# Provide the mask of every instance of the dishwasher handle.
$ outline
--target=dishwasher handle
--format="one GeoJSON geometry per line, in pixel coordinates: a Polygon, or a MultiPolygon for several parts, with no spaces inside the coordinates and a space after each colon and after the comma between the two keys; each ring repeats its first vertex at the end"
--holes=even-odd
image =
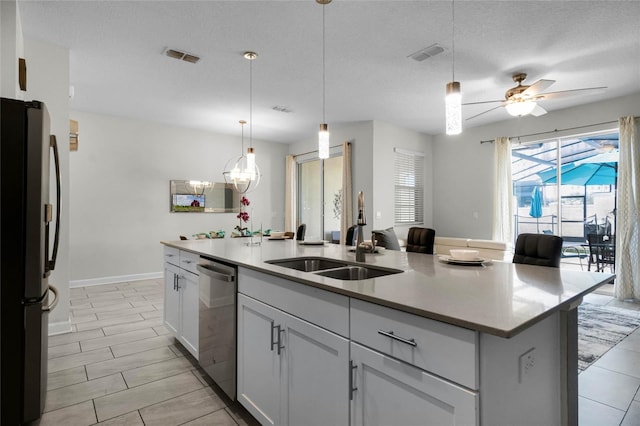
{"type": "Polygon", "coordinates": [[[218,270],[213,267],[207,265],[199,264],[197,266],[198,271],[215,279],[227,282],[233,282],[235,279],[235,275],[227,274],[225,270],[224,272],[218,270]]]}

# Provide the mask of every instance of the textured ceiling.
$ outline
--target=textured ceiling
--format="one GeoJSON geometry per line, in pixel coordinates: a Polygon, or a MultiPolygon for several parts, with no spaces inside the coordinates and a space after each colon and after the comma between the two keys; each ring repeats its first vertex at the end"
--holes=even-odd
{"type": "MultiPolygon", "coordinates": [[[[70,48],[70,81],[76,92],[70,106],[74,109],[150,120],[230,134],[239,133],[239,119],[249,120],[249,63],[241,53],[253,49],[260,56],[253,62],[253,138],[289,143],[313,137],[322,118],[322,7],[313,0],[265,1],[18,1],[25,36],[70,48]],[[183,50],[203,58],[196,65],[166,57],[161,53],[168,47],[183,50]],[[275,105],[287,107],[291,113],[273,111],[275,105]]],[[[598,95],[544,101],[540,104],[549,111],[640,92],[640,1],[459,1],[455,2],[455,78],[462,83],[463,103],[502,99],[514,72],[526,72],[528,85],[541,78],[557,81],[547,92],[606,85],[609,89],[598,95]]],[[[330,126],[358,120],[380,120],[429,134],[444,134],[444,86],[452,77],[452,3],[436,1],[359,1],[335,0],[326,7],[326,119],[330,126]],[[421,63],[406,56],[434,43],[442,45],[446,51],[421,63]]],[[[501,108],[464,123],[465,128],[512,118],[501,108]]],[[[463,120],[496,105],[463,106],[463,120]]]]}

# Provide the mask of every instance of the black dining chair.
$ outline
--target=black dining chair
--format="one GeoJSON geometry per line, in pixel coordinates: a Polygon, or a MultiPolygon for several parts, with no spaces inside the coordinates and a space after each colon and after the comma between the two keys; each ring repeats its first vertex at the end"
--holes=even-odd
{"type": "Polygon", "coordinates": [[[350,246],[355,246],[356,242],[357,234],[357,226],[355,225],[351,225],[347,230],[345,241],[345,245],[350,246]]]}
{"type": "Polygon", "coordinates": [[[434,250],[435,230],[430,228],[411,227],[408,232],[406,251],[409,252],[413,252],[429,254],[433,254],[434,250]]]}
{"type": "Polygon", "coordinates": [[[513,259],[513,263],[537,265],[540,266],[559,267],[561,258],[563,239],[559,236],[544,234],[532,234],[524,233],[518,235],[515,246],[515,250],[513,259]]]}
{"type": "Polygon", "coordinates": [[[303,241],[305,236],[306,230],[306,224],[300,224],[298,227],[296,234],[296,240],[301,241],[303,241]]]}

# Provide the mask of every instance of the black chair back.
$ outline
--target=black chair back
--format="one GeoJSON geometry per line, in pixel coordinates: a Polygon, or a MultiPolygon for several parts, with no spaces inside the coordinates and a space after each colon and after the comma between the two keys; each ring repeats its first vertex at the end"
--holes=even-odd
{"type": "Polygon", "coordinates": [[[306,230],[306,224],[300,224],[297,230],[296,235],[296,240],[301,241],[303,241],[305,236],[306,230]]]}
{"type": "Polygon", "coordinates": [[[435,230],[429,228],[411,227],[408,232],[406,252],[415,252],[429,254],[433,254],[434,250],[435,230]]]}
{"type": "Polygon", "coordinates": [[[528,264],[542,266],[559,267],[561,258],[563,239],[559,236],[544,234],[530,234],[524,233],[519,235],[516,241],[513,263],[528,264]]]}

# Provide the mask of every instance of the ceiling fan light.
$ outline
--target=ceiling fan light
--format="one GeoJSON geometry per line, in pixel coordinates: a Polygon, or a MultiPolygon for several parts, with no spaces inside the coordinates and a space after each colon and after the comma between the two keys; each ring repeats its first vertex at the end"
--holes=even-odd
{"type": "Polygon", "coordinates": [[[456,135],[462,133],[461,106],[461,97],[460,82],[454,81],[447,83],[446,88],[445,108],[446,122],[446,135],[456,135]]]}
{"type": "Polygon", "coordinates": [[[508,103],[505,107],[507,111],[510,115],[518,117],[527,115],[531,113],[535,109],[536,105],[537,105],[535,101],[525,101],[519,100],[521,101],[515,101],[508,103]]]}

